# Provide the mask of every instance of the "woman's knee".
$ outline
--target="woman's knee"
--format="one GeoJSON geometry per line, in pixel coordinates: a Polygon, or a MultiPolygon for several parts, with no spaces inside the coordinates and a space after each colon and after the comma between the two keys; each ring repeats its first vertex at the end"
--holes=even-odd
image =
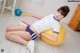
{"type": "Polygon", "coordinates": [[[10,26],[9,26],[7,27],[6,28],[6,32],[10,31],[10,26]]]}
{"type": "Polygon", "coordinates": [[[6,27],[6,32],[12,31],[13,30],[13,26],[10,26],[6,27]]]}
{"type": "Polygon", "coordinates": [[[10,32],[6,32],[5,36],[7,40],[8,39],[9,39],[11,35],[10,36],[10,32]]]}

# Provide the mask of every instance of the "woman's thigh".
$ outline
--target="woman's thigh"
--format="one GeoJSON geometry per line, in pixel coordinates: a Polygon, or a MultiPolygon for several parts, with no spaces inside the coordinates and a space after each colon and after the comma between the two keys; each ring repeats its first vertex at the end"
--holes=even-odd
{"type": "Polygon", "coordinates": [[[10,32],[6,32],[10,35],[15,35],[20,37],[26,40],[31,40],[31,36],[30,36],[29,32],[25,31],[12,31],[10,32]]]}
{"type": "Polygon", "coordinates": [[[6,31],[25,31],[27,26],[17,25],[11,25],[13,26],[8,26],[6,29],[6,31]]]}

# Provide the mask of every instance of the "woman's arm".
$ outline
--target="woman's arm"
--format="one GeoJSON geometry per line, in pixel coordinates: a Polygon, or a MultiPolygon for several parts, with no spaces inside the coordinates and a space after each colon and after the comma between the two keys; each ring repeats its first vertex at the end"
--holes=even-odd
{"type": "Polygon", "coordinates": [[[51,37],[43,33],[41,33],[41,35],[54,42],[56,42],[58,38],[58,34],[54,33],[53,37],[51,37]]]}

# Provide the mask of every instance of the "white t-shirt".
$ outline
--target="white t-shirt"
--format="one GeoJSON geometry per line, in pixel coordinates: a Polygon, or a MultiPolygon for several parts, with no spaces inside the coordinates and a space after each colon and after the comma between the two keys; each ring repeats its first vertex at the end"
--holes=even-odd
{"type": "Polygon", "coordinates": [[[50,29],[54,29],[52,30],[56,33],[59,33],[60,29],[60,25],[59,20],[57,20],[53,14],[51,14],[38,21],[33,24],[32,25],[35,30],[39,33],[43,32],[44,31],[50,29]]]}

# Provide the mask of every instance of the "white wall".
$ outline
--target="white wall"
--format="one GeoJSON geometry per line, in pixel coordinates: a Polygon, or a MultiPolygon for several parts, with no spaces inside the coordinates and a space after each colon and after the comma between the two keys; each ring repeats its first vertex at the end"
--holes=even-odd
{"type": "Polygon", "coordinates": [[[21,8],[23,12],[27,12],[35,14],[41,16],[45,16],[52,13],[55,13],[56,9],[57,9],[62,6],[64,5],[68,5],[70,8],[70,12],[67,17],[60,21],[68,24],[70,21],[72,17],[72,16],[74,13],[78,5],[79,3],[80,5],[80,2],[66,2],[69,0],[19,0],[19,7],[17,8],[21,8]]]}

